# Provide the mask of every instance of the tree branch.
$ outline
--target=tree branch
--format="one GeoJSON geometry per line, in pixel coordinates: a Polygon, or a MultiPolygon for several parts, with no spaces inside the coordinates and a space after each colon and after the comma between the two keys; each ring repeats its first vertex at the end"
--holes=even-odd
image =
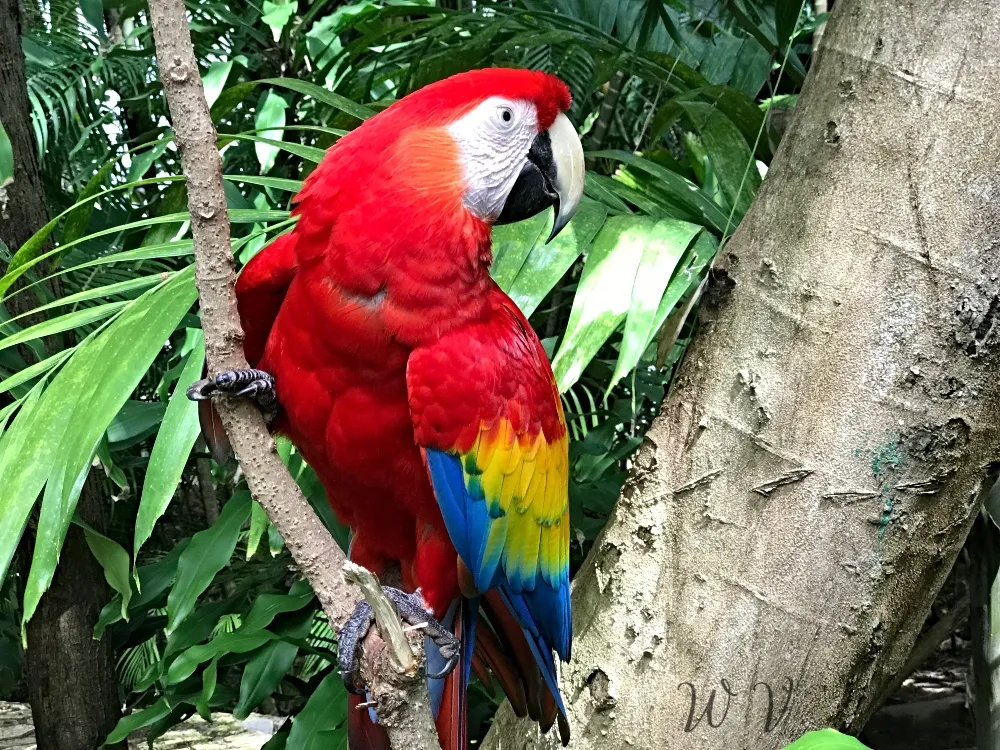
{"type": "MultiPolygon", "coordinates": [[[[149,5],[158,64],[186,180],[195,252],[196,276],[209,367],[211,371],[248,368],[242,349],[243,335],[236,306],[235,279],[228,218],[222,180],[222,163],[192,43],[183,0],[154,0],[149,5]]],[[[259,411],[248,402],[219,400],[215,403],[252,493],[282,536],[297,565],[313,587],[332,625],[338,626],[350,616],[356,602],[338,572],[346,557],[313,511],[284,466],[259,411]]]]}
{"type": "Polygon", "coordinates": [[[359,587],[372,608],[377,626],[365,640],[361,662],[362,677],[369,687],[370,695],[381,725],[386,729],[392,747],[397,749],[436,750],[440,745],[431,710],[425,675],[425,658],[422,632],[415,627],[404,630],[394,604],[384,593],[378,580],[369,570],[348,561],[343,568],[345,580],[359,587]]]}
{"type": "MultiPolygon", "coordinates": [[[[349,562],[307,502],[281,460],[260,412],[246,401],[221,399],[215,403],[252,493],[281,534],[298,567],[308,579],[332,625],[338,628],[352,613],[356,601],[337,570],[343,566],[362,588],[378,617],[378,629],[393,647],[387,648],[375,630],[366,638],[362,672],[377,707],[379,719],[395,748],[439,748],[424,676],[423,637],[419,630],[404,633],[397,614],[371,573],[349,562]]],[[[249,367],[242,350],[243,337],[236,304],[235,276],[217,136],[210,115],[191,40],[183,0],[151,0],[150,14],[159,67],[186,181],[195,253],[196,275],[208,361],[212,372],[249,367]]]]}

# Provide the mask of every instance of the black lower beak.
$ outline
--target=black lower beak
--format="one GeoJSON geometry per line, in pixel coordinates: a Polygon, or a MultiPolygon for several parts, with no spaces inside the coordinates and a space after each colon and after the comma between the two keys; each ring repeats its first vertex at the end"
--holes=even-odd
{"type": "Polygon", "coordinates": [[[495,223],[500,224],[513,223],[532,217],[550,206],[556,206],[556,216],[559,212],[559,197],[555,187],[556,170],[549,133],[543,131],[535,139],[530,148],[527,159],[495,223]]]}

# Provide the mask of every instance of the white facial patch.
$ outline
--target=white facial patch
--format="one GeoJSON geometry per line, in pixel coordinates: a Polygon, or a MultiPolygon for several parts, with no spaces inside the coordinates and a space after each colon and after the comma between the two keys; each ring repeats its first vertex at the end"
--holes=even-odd
{"type": "Polygon", "coordinates": [[[527,158],[528,150],[538,133],[537,114],[533,103],[523,100],[510,100],[499,97],[490,97],[470,112],[450,125],[448,130],[460,148],[466,186],[464,205],[482,219],[493,220],[499,216],[527,158]]]}

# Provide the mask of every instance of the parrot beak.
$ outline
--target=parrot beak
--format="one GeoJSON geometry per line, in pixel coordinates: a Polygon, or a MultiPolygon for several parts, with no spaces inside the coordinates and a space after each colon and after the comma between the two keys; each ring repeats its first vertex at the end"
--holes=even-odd
{"type": "Polygon", "coordinates": [[[539,134],[530,147],[526,161],[496,222],[500,224],[517,222],[531,217],[550,206],[554,206],[554,220],[552,230],[546,242],[550,241],[570,222],[578,207],[584,190],[584,159],[582,145],[574,127],[566,115],[560,113],[549,130],[539,134]]]}

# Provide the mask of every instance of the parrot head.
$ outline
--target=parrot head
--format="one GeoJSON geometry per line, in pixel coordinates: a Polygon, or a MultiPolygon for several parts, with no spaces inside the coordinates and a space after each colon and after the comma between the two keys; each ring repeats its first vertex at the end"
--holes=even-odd
{"type": "Polygon", "coordinates": [[[439,225],[443,216],[461,214],[487,226],[524,220],[552,206],[555,214],[550,240],[569,222],[579,205],[584,188],[584,158],[579,136],[565,113],[572,100],[567,86],[555,76],[530,70],[493,68],[464,72],[416,90],[362,124],[334,145],[298,197],[299,211],[309,202],[318,208],[308,210],[340,215],[363,206],[367,219],[391,211],[394,218],[418,221],[420,216],[432,217],[439,225]]]}

